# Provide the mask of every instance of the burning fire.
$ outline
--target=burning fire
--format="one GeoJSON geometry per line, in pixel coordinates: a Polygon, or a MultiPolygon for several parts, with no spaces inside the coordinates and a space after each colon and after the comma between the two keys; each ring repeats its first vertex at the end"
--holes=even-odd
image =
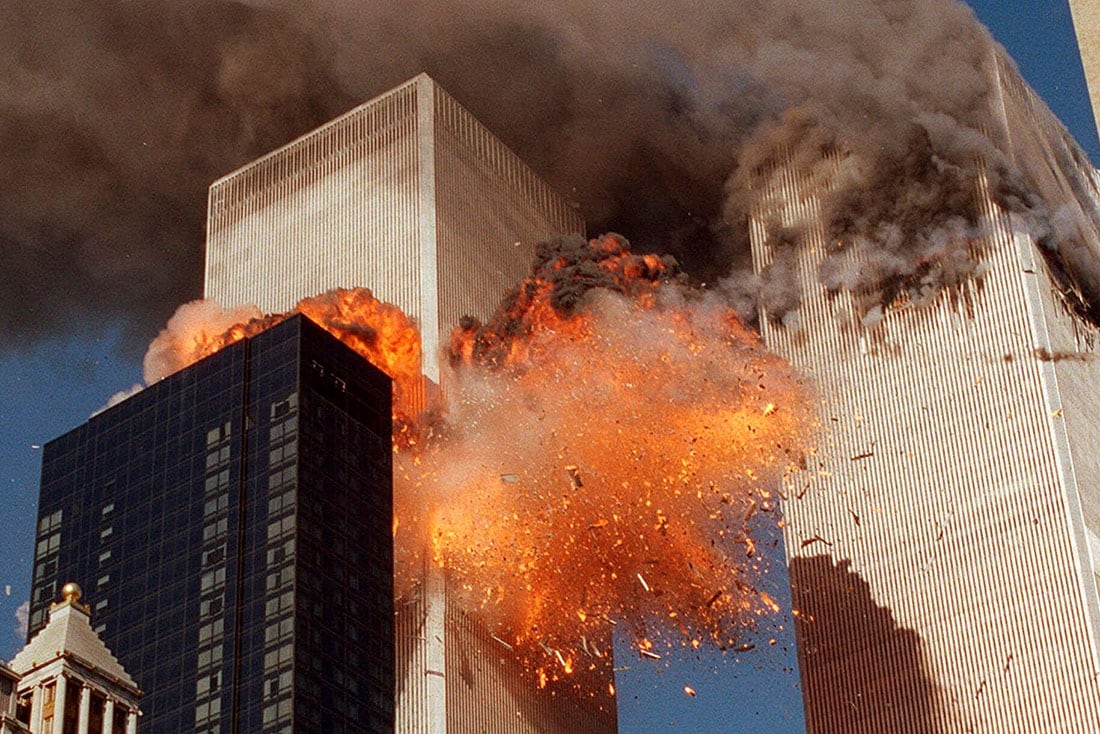
{"type": "MultiPolygon", "coordinates": [[[[637,638],[641,654],[660,660],[660,646],[732,645],[754,615],[774,612],[776,602],[752,587],[759,559],[745,523],[756,513],[775,509],[768,487],[800,456],[810,423],[808,395],[791,368],[762,348],[757,339],[715,295],[689,291],[677,278],[673,261],[632,254],[624,239],[611,235],[591,241],[563,240],[542,247],[539,264],[486,325],[467,318],[455,331],[449,352],[454,375],[446,410],[425,413],[446,416],[414,444],[395,438],[395,543],[398,593],[408,592],[426,562],[445,568],[451,585],[504,646],[515,650],[544,684],[588,668],[607,654],[610,624],[627,623],[637,638]]],[[[411,394],[420,381],[419,339],[408,317],[362,290],[334,292],[302,301],[297,308],[393,376],[397,393],[411,394]]],[[[183,366],[286,317],[255,318],[222,330],[188,324],[183,309],[151,348],[148,363],[183,366]]]]}
{"type": "Polygon", "coordinates": [[[807,394],[790,367],[763,350],[756,338],[717,297],[690,293],[675,280],[673,263],[631,254],[624,239],[610,236],[588,242],[561,242],[543,250],[541,267],[518,287],[488,325],[465,321],[451,339],[456,384],[449,398],[447,430],[413,457],[397,457],[403,491],[396,501],[403,525],[397,536],[399,560],[416,569],[415,549],[422,548],[462,586],[466,602],[534,663],[549,666],[551,679],[566,675],[579,662],[604,655],[608,625],[624,620],[645,641],[672,630],[663,643],[698,646],[701,639],[728,646],[754,615],[773,611],[775,602],[752,588],[758,558],[744,523],[759,509],[772,509],[768,487],[798,457],[810,423],[807,394]]]}
{"type": "Polygon", "coordinates": [[[368,288],[333,290],[321,295],[304,299],[289,313],[264,316],[254,308],[225,312],[213,302],[198,301],[182,306],[150,346],[144,361],[144,379],[150,384],[236,342],[264,331],[296,313],[304,314],[389,375],[394,381],[394,416],[402,426],[412,419],[408,407],[422,386],[420,337],[415,325],[399,308],[374,298],[368,288]]]}

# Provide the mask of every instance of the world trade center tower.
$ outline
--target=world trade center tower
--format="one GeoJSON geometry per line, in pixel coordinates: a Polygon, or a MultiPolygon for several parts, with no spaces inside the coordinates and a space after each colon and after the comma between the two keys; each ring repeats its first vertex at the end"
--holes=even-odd
{"type": "MultiPolygon", "coordinates": [[[[784,509],[789,559],[807,723],[813,732],[1100,731],[1097,571],[1100,567],[1100,330],[1062,255],[996,202],[986,178],[974,181],[979,229],[969,244],[983,265],[975,275],[923,302],[905,290],[870,307],[863,292],[829,291],[818,279],[825,253],[832,252],[851,273],[874,267],[852,248],[833,247],[820,212],[832,185],[827,177],[811,178],[782,158],[759,176],[752,228],[753,266],[762,275],[783,258],[802,295],[795,328],[782,325],[773,312],[760,320],[767,345],[793,362],[818,386],[822,431],[817,453],[787,489],[784,509]],[[768,234],[772,224],[799,228],[804,241],[794,246],[768,234]]],[[[1047,204],[1083,235],[1077,266],[1100,267],[1100,178],[1067,132],[1023,80],[1002,50],[988,57],[989,135],[1047,204]]],[[[822,168],[843,176],[844,152],[822,160],[822,168]]]]}
{"type": "MultiPolygon", "coordinates": [[[[488,319],[506,291],[527,275],[538,243],[555,236],[585,232],[580,214],[428,76],[422,74],[213,183],[209,195],[205,297],[228,307],[255,305],[265,312],[288,311],[302,298],[340,287],[368,287],[377,298],[397,305],[417,323],[421,334],[425,376],[448,389],[441,351],[462,316],[488,319]]],[[[571,699],[526,684],[511,653],[452,600],[445,574],[430,567],[412,597],[397,600],[397,732],[437,734],[447,731],[554,732],[614,732],[617,714],[606,689],[612,675],[609,657],[599,662],[606,680],[601,695],[571,699]]]]}

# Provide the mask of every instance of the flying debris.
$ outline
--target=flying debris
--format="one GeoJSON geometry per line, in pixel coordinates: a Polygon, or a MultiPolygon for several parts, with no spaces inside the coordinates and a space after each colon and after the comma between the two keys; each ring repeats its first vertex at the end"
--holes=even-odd
{"type": "MultiPolygon", "coordinates": [[[[621,621],[647,642],[641,656],[661,660],[660,648],[725,644],[730,632],[778,609],[750,580],[763,571],[758,555],[739,552],[751,544],[744,524],[757,513],[770,511],[769,487],[782,476],[812,432],[809,393],[789,364],[768,353],[723,300],[687,288],[668,259],[633,253],[623,237],[609,236],[588,241],[573,237],[544,244],[530,276],[515,289],[488,323],[464,320],[452,337],[448,355],[454,369],[445,404],[410,410],[404,395],[439,394],[422,388],[418,334],[406,316],[363,290],[337,291],[300,303],[298,309],[395,377],[394,506],[395,587],[398,595],[411,594],[426,562],[445,568],[457,602],[487,625],[546,686],[570,675],[580,659],[600,656],[593,643],[621,621]],[[767,375],[767,399],[756,386],[767,375]]],[[[147,364],[176,369],[279,320],[280,316],[258,317],[221,329],[206,328],[207,304],[184,308],[152,346],[147,364]]]]}
{"type": "Polygon", "coordinates": [[[514,646],[509,643],[496,636],[495,634],[491,634],[492,639],[497,642],[501,645],[509,650],[514,650],[514,646]]]}

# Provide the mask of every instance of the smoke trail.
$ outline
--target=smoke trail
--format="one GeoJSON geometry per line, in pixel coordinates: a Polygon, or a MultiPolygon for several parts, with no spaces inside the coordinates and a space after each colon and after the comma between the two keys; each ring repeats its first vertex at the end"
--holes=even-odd
{"type": "MultiPolygon", "coordinates": [[[[1049,235],[1050,247],[1086,296],[1100,291],[1086,232],[1063,232],[1050,221],[1063,204],[1017,171],[991,113],[992,40],[966,7],[955,0],[758,0],[707,4],[570,0],[543,8],[508,0],[412,0],[398,5],[326,0],[305,4],[279,0],[168,2],[109,0],[91,7],[73,0],[15,0],[0,7],[0,139],[7,156],[0,178],[0,240],[9,278],[0,298],[0,351],[56,331],[75,331],[73,312],[82,312],[81,329],[123,317],[134,334],[151,333],[176,304],[197,296],[205,188],[214,177],[415,74],[426,70],[563,193],[579,202],[593,232],[620,230],[641,250],[673,254],[695,278],[712,283],[745,262],[746,220],[754,178],[781,154],[811,173],[832,157],[843,161],[824,206],[830,241],[861,252],[869,266],[855,272],[831,256],[821,275],[831,288],[852,288],[886,301],[897,288],[933,293],[975,273],[980,255],[967,248],[975,229],[974,185],[984,159],[996,197],[1049,235]]],[[[796,304],[789,277],[778,271],[768,277],[775,302],[796,304]]],[[[747,308],[755,301],[758,278],[734,277],[732,295],[747,308]]]]}

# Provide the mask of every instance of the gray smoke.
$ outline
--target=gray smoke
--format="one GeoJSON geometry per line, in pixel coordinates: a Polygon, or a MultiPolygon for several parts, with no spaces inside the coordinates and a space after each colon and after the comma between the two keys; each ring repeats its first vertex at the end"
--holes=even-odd
{"type": "Polygon", "coordinates": [[[0,170],[0,244],[7,276],[0,297],[0,352],[53,333],[74,333],[121,319],[140,344],[179,303],[199,295],[206,187],[214,178],[423,70],[433,76],[567,197],[579,201],[592,233],[622,231],[638,250],[674,255],[692,276],[711,283],[725,276],[740,304],[752,304],[760,286],[772,307],[799,302],[794,277],[777,262],[764,279],[735,274],[746,265],[746,212],[760,174],[781,154],[812,173],[843,152],[845,162],[825,206],[830,240],[861,251],[871,266],[854,272],[841,251],[828,259],[820,274],[830,288],[849,288],[887,300],[897,288],[930,292],[972,275],[977,263],[966,243],[977,222],[972,191],[979,157],[989,164],[992,186],[1004,202],[1042,218],[1041,208],[1002,151],[989,122],[992,40],[957,0],[750,0],[706,4],[645,0],[566,1],[546,5],[499,0],[375,2],[262,0],[106,0],[93,4],[66,0],[11,0],[0,7],[0,140],[6,159],[0,170]]]}

